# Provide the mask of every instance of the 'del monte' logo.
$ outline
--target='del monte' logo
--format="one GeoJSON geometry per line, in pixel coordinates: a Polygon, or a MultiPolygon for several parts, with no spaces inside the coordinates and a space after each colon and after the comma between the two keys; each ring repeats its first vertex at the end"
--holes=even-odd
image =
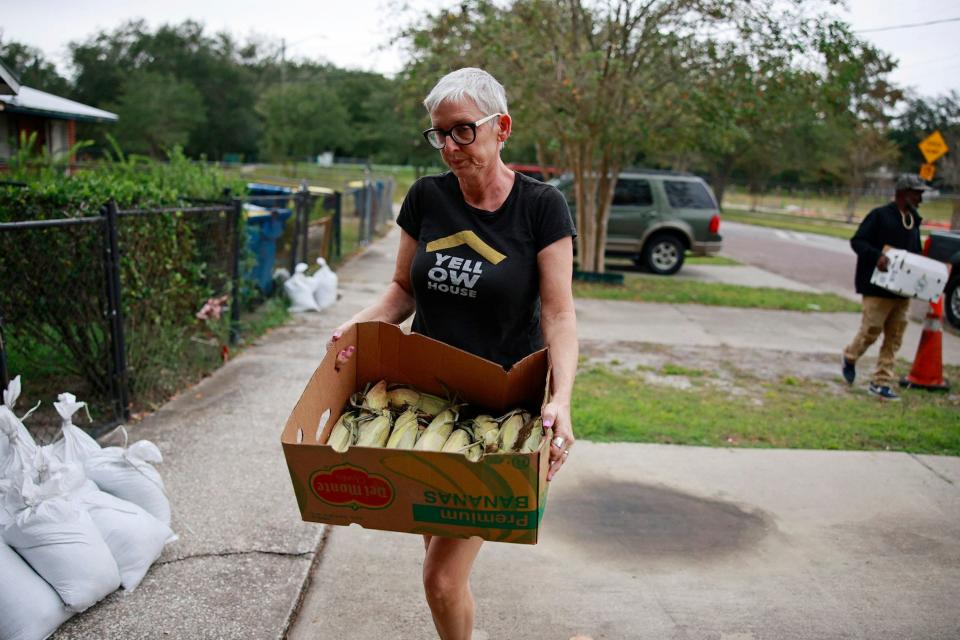
{"type": "Polygon", "coordinates": [[[331,505],[349,507],[355,510],[362,508],[379,509],[389,506],[394,499],[395,491],[390,482],[381,476],[369,473],[365,470],[351,465],[341,465],[332,468],[319,470],[313,473],[310,479],[310,487],[317,498],[331,505]]]}

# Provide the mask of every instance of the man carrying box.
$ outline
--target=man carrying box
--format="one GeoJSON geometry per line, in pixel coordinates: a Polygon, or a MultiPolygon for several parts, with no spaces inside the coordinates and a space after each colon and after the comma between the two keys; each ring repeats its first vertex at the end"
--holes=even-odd
{"type": "Polygon", "coordinates": [[[863,296],[863,309],[861,326],[853,341],[844,349],[842,375],[850,385],[854,382],[856,374],[855,364],[861,355],[883,334],[877,366],[867,390],[872,394],[888,400],[899,400],[899,396],[891,389],[894,381],[894,361],[908,323],[907,316],[909,299],[870,283],[874,268],[884,272],[888,269],[889,259],[883,252],[885,246],[920,254],[921,248],[919,228],[922,220],[916,209],[922,203],[922,192],[928,189],[918,175],[904,174],[896,180],[894,201],[874,209],[865,217],[851,241],[851,245],[857,256],[855,281],[856,291],[863,296]]]}

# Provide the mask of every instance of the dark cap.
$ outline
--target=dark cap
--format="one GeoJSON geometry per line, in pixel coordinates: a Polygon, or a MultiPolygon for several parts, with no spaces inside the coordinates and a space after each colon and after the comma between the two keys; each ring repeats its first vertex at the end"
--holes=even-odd
{"type": "Polygon", "coordinates": [[[895,191],[901,191],[905,190],[926,191],[930,189],[917,174],[902,174],[897,178],[895,185],[895,191]]]}

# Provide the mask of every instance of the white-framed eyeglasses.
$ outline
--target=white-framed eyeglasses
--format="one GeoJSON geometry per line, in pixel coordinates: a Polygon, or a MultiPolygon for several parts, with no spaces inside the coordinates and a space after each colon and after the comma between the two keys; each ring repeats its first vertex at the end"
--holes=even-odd
{"type": "Polygon", "coordinates": [[[447,130],[435,127],[425,130],[422,134],[429,144],[434,148],[438,150],[442,149],[445,143],[446,137],[450,136],[458,145],[463,146],[468,145],[474,142],[476,138],[476,132],[478,127],[493,119],[502,115],[501,113],[495,113],[484,117],[477,121],[472,123],[468,123],[458,124],[447,130]]]}

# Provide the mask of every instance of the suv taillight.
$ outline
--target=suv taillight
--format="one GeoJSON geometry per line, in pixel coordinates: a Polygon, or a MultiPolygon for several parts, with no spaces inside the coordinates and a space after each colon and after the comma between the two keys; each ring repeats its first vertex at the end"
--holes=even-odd
{"type": "Polygon", "coordinates": [[[710,234],[717,234],[719,230],[720,224],[720,218],[719,214],[714,214],[709,223],[708,230],[710,234]]]}

